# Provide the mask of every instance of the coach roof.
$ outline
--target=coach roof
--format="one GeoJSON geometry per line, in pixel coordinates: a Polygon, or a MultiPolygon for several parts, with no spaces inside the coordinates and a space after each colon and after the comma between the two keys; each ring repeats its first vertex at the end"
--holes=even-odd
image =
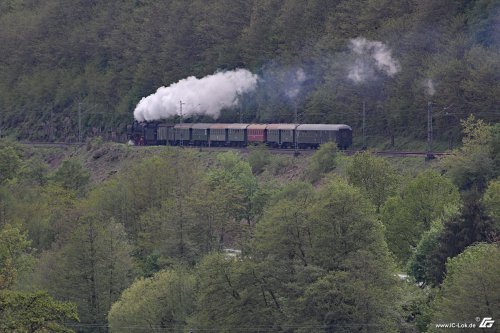
{"type": "Polygon", "coordinates": [[[229,124],[219,123],[214,123],[209,126],[210,129],[227,129],[227,125],[229,124]]]}
{"type": "Polygon", "coordinates": [[[192,129],[207,129],[209,128],[214,124],[210,123],[195,123],[194,125],[193,123],[192,129]]]}
{"type": "Polygon", "coordinates": [[[268,130],[294,130],[297,126],[297,124],[268,124],[267,127],[268,130]]]}
{"type": "Polygon", "coordinates": [[[297,127],[298,132],[299,131],[329,131],[337,131],[341,129],[345,129],[352,130],[350,126],[342,124],[302,124],[297,127]]]}
{"type": "Polygon", "coordinates": [[[176,129],[188,129],[193,128],[191,127],[195,124],[189,123],[184,123],[182,124],[177,124],[173,127],[176,129]]]}
{"type": "Polygon", "coordinates": [[[265,128],[269,125],[265,124],[250,124],[247,129],[253,129],[260,130],[267,129],[265,128]]]}
{"type": "Polygon", "coordinates": [[[227,124],[227,127],[225,128],[232,129],[246,129],[249,125],[250,124],[245,124],[235,123],[233,124],[227,124]]]}

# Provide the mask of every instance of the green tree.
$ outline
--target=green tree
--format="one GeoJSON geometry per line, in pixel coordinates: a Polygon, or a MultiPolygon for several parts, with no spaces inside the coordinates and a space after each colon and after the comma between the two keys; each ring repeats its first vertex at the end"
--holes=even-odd
{"type": "MultiPolygon", "coordinates": [[[[111,306],[118,298],[121,293],[129,284],[133,276],[132,266],[131,251],[123,226],[113,221],[102,221],[96,216],[84,216],[77,227],[73,231],[65,244],[57,250],[47,253],[41,259],[38,266],[38,272],[41,276],[41,285],[56,297],[72,301],[77,305],[81,320],[83,324],[99,327],[104,327],[106,323],[106,316],[111,306]]],[[[104,331],[98,328],[90,331],[104,331]]]]}
{"type": "Polygon", "coordinates": [[[193,263],[196,257],[203,255],[196,250],[198,250],[196,240],[193,235],[194,229],[201,226],[195,225],[194,213],[185,197],[176,197],[167,198],[159,209],[152,209],[141,215],[140,220],[136,222],[140,225],[141,230],[138,235],[137,245],[141,252],[141,257],[147,257],[153,255],[160,255],[162,260],[169,262],[180,260],[189,263],[193,263]]]}
{"type": "Polygon", "coordinates": [[[114,218],[117,222],[123,224],[130,239],[136,240],[141,230],[141,224],[137,222],[143,214],[150,210],[160,209],[164,200],[179,200],[178,205],[184,205],[184,201],[196,187],[195,184],[201,182],[200,160],[191,152],[169,149],[156,156],[146,158],[133,165],[115,178],[94,189],[89,195],[98,212],[108,219],[114,218]]]}
{"type": "Polygon", "coordinates": [[[30,234],[30,237],[34,242],[39,250],[50,248],[56,239],[62,240],[66,240],[75,227],[74,223],[82,213],[80,207],[76,193],[71,190],[67,190],[60,185],[49,182],[47,185],[32,192],[27,190],[26,193],[29,197],[24,200],[27,206],[25,210],[25,214],[22,218],[30,234]]]}
{"type": "Polygon", "coordinates": [[[424,274],[428,280],[425,282],[435,285],[441,284],[446,275],[446,262],[459,254],[466,248],[477,242],[494,242],[499,236],[499,231],[495,226],[494,222],[486,213],[483,205],[479,201],[466,198],[461,209],[459,214],[453,214],[443,219],[443,227],[430,232],[426,237],[422,239],[423,247],[420,253],[417,249],[415,266],[418,270],[420,264],[426,265],[424,274]]]}
{"type": "Polygon", "coordinates": [[[382,158],[374,156],[368,152],[361,153],[357,153],[352,159],[347,168],[347,174],[349,183],[361,189],[376,207],[378,212],[388,197],[396,193],[398,182],[398,177],[396,172],[388,162],[382,158]]]}
{"type": "Polygon", "coordinates": [[[496,224],[496,229],[500,231],[500,180],[497,179],[490,182],[486,191],[484,195],[483,200],[485,207],[489,216],[496,221],[495,226],[496,224]]]}
{"type": "Polygon", "coordinates": [[[31,254],[30,243],[26,235],[17,228],[7,224],[0,229],[0,331],[8,333],[23,332],[38,333],[49,332],[74,332],[66,328],[67,320],[78,321],[76,305],[68,302],[58,302],[44,292],[39,291],[31,293],[9,290],[16,287],[20,275],[30,270],[34,264],[34,259],[31,254]]]}
{"type": "Polygon", "coordinates": [[[292,182],[286,186],[272,198],[268,209],[265,213],[261,221],[256,225],[255,234],[255,251],[262,253],[271,258],[279,258],[292,262],[298,262],[306,267],[311,262],[310,253],[311,243],[309,237],[310,234],[309,227],[307,223],[310,219],[310,208],[314,201],[314,191],[312,185],[301,182],[292,182]]]}
{"type": "Polygon", "coordinates": [[[436,332],[440,329],[435,328],[432,324],[439,323],[462,322],[476,322],[475,318],[490,317],[494,319],[500,317],[500,295],[499,291],[500,281],[500,250],[497,244],[490,244],[480,243],[466,249],[463,253],[447,262],[447,274],[440,291],[434,303],[434,312],[432,318],[432,323],[429,327],[431,332],[436,332]]]}
{"type": "Polygon", "coordinates": [[[380,263],[368,252],[360,252],[358,258],[346,266],[345,270],[331,271],[311,284],[305,286],[304,294],[299,300],[299,312],[295,321],[300,323],[296,332],[351,332],[355,331],[366,332],[398,332],[396,319],[390,315],[394,310],[394,304],[397,299],[395,278],[387,270],[377,267],[380,263]]]}
{"type": "Polygon", "coordinates": [[[376,219],[373,206],[358,190],[339,178],[329,178],[316,194],[310,184],[294,183],[287,186],[272,200],[262,219],[256,226],[253,257],[260,260],[259,272],[265,279],[268,290],[272,291],[286,318],[280,323],[284,329],[296,327],[296,331],[331,331],[339,329],[347,332],[356,324],[361,329],[375,332],[395,331],[397,318],[393,316],[397,304],[395,300],[400,291],[394,273],[394,267],[383,238],[383,227],[376,219]]]}
{"type": "Polygon", "coordinates": [[[176,268],[168,270],[161,271],[146,279],[142,278],[135,281],[131,286],[124,290],[118,301],[114,303],[108,315],[108,319],[111,332],[134,332],[138,330],[152,332],[160,330],[177,331],[183,331],[186,326],[187,319],[193,312],[195,297],[195,277],[192,273],[181,268],[176,268]]]}
{"type": "Polygon", "coordinates": [[[342,268],[345,260],[349,260],[360,250],[368,251],[381,256],[381,260],[387,256],[385,243],[383,239],[382,226],[375,218],[373,207],[369,201],[363,199],[361,191],[349,185],[341,179],[334,177],[322,188],[310,209],[311,213],[311,219],[308,223],[315,228],[311,233],[313,262],[320,266],[330,270],[342,268]]]}
{"type": "Polygon", "coordinates": [[[42,186],[46,185],[48,178],[47,173],[48,175],[49,167],[45,162],[38,158],[31,158],[24,163],[20,171],[21,177],[24,181],[30,182],[37,185],[42,186]]]}
{"type": "Polygon", "coordinates": [[[385,236],[390,249],[396,256],[401,263],[405,264],[420,240],[423,233],[430,229],[432,222],[457,211],[460,200],[458,189],[452,184],[450,180],[432,171],[426,171],[418,175],[413,179],[404,187],[399,196],[393,197],[386,201],[381,210],[381,219],[386,227],[385,236]]]}
{"type": "Polygon", "coordinates": [[[212,169],[207,173],[209,185],[212,189],[219,189],[223,191],[233,192],[237,191],[241,192],[242,196],[240,200],[234,200],[241,206],[240,210],[233,209],[234,217],[246,220],[250,226],[253,222],[253,199],[258,190],[258,184],[256,178],[253,176],[250,164],[246,161],[242,160],[238,154],[231,152],[218,154],[217,159],[219,167],[212,169]]]}
{"type": "Polygon", "coordinates": [[[199,257],[209,252],[221,250],[227,246],[228,238],[233,240],[233,242],[241,238],[242,230],[243,226],[239,223],[245,210],[244,202],[245,194],[243,187],[230,177],[227,182],[219,183],[214,183],[209,177],[202,182],[198,186],[194,196],[190,199],[189,203],[192,207],[194,214],[194,220],[192,232],[193,239],[197,245],[197,252],[199,257]]]}
{"type": "Polygon", "coordinates": [[[12,221],[12,219],[15,214],[15,199],[13,194],[8,187],[9,186],[4,186],[0,185],[0,225],[4,225],[12,221]]]}
{"type": "Polygon", "coordinates": [[[248,162],[250,165],[253,173],[257,175],[263,172],[265,167],[271,162],[271,155],[266,146],[264,145],[250,145],[248,148],[249,152],[248,157],[248,162]]]}
{"type": "Polygon", "coordinates": [[[8,224],[5,224],[0,230],[0,291],[4,289],[9,289],[13,287],[19,274],[31,268],[34,263],[34,259],[30,253],[30,245],[31,243],[28,239],[26,234],[21,232],[19,229],[8,224]]]}
{"type": "Polygon", "coordinates": [[[279,325],[278,321],[280,310],[278,301],[273,293],[269,290],[265,279],[259,273],[254,262],[248,259],[234,259],[220,253],[215,253],[205,257],[197,268],[198,282],[198,291],[196,299],[196,310],[189,322],[188,327],[193,330],[214,330],[220,332],[231,332],[242,329],[257,330],[277,329],[279,325]]]}
{"type": "Polygon", "coordinates": [[[407,264],[407,270],[410,275],[415,278],[416,281],[425,285],[437,286],[442,277],[442,273],[439,261],[435,254],[439,251],[439,238],[444,229],[441,221],[436,221],[428,231],[424,232],[419,242],[407,264]]]}
{"type": "Polygon", "coordinates": [[[11,291],[0,291],[0,331],[7,333],[25,332],[30,333],[59,332],[69,333],[74,331],[67,328],[68,325],[67,320],[78,321],[76,306],[69,302],[60,302],[55,300],[45,292],[26,293],[11,291]]]}
{"type": "Polygon", "coordinates": [[[468,190],[478,191],[480,193],[484,192],[489,180],[497,176],[498,169],[496,165],[500,151],[498,148],[498,139],[500,127],[489,125],[482,120],[478,120],[473,116],[471,116],[462,122],[463,131],[464,135],[462,147],[454,151],[454,154],[444,159],[442,163],[447,173],[458,187],[463,191],[468,190]]]}
{"type": "Polygon", "coordinates": [[[7,146],[0,149],[0,184],[4,183],[10,179],[14,178],[18,173],[21,165],[21,161],[15,149],[11,146],[7,146]]]}
{"type": "Polygon", "coordinates": [[[315,182],[321,178],[325,173],[332,171],[336,167],[337,163],[337,147],[335,143],[330,142],[321,145],[319,149],[311,158],[306,172],[307,178],[313,182],[315,182]]]}
{"type": "Polygon", "coordinates": [[[59,184],[64,188],[68,190],[73,190],[82,194],[90,179],[90,174],[83,166],[80,162],[75,159],[68,159],[63,162],[56,172],[53,177],[54,181],[59,184]]]}

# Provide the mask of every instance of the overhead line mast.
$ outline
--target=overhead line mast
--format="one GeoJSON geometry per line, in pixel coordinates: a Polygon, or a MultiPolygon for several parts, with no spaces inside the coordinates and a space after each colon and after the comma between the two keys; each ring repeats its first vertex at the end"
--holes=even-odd
{"type": "Polygon", "coordinates": [[[426,160],[434,159],[434,155],[432,153],[432,136],[433,132],[432,127],[432,102],[430,101],[428,102],[427,115],[427,155],[426,160]]]}
{"type": "MultiPolygon", "coordinates": [[[[183,122],[183,110],[182,108],[183,104],[187,104],[182,102],[182,101],[183,100],[179,101],[180,109],[180,123],[182,126],[183,122]]],[[[179,143],[182,148],[183,145],[183,129],[181,125],[180,132],[180,141],[179,143]]]]}

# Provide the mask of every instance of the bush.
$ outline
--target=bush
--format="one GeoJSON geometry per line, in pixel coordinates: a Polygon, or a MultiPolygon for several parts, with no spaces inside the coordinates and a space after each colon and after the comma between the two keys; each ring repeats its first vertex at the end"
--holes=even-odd
{"type": "Polygon", "coordinates": [[[269,164],[271,159],[271,155],[265,145],[254,145],[248,147],[249,153],[248,157],[248,161],[251,167],[253,174],[258,174],[262,173],[265,167],[269,164]]]}
{"type": "Polygon", "coordinates": [[[15,177],[21,164],[21,161],[16,151],[13,147],[8,146],[0,149],[0,185],[6,181],[15,177]]]}
{"type": "Polygon", "coordinates": [[[85,188],[88,184],[90,180],[90,174],[78,160],[74,159],[65,160],[53,176],[53,180],[68,190],[73,190],[83,192],[85,188]]]}
{"type": "Polygon", "coordinates": [[[267,169],[270,174],[275,176],[281,173],[283,173],[282,171],[290,165],[291,165],[293,161],[293,157],[288,156],[284,155],[277,154],[272,156],[269,164],[267,167],[267,169]]]}
{"type": "Polygon", "coordinates": [[[321,145],[319,149],[312,157],[308,166],[307,171],[307,177],[310,181],[315,182],[319,180],[324,174],[329,172],[333,170],[337,165],[337,152],[338,152],[336,144],[332,142],[330,142],[321,145]]]}

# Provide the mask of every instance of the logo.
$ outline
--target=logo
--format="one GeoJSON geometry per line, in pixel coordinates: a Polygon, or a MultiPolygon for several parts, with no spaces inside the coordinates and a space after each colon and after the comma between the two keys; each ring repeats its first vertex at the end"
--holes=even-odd
{"type": "Polygon", "coordinates": [[[495,321],[490,317],[484,317],[479,325],[479,328],[491,328],[493,325],[495,321]]]}

